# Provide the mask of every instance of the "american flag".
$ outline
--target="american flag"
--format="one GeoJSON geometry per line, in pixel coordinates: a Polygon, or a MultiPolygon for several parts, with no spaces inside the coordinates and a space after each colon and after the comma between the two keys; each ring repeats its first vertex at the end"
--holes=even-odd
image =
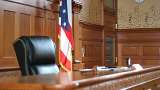
{"type": "Polygon", "coordinates": [[[58,34],[59,38],[59,62],[62,68],[66,71],[72,71],[72,56],[73,44],[72,29],[72,0],[61,0],[60,2],[60,6],[59,21],[59,30],[58,28],[59,36],[58,34]]]}

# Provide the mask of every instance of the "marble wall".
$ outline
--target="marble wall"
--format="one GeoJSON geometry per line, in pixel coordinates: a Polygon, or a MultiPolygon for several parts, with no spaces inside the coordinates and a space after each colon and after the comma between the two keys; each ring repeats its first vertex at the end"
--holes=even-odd
{"type": "Polygon", "coordinates": [[[103,0],[81,0],[82,5],[82,9],[80,13],[80,21],[89,23],[99,25],[103,25],[103,0]]]}
{"type": "Polygon", "coordinates": [[[160,4],[159,6],[160,0],[144,0],[144,2],[140,4],[136,3],[135,0],[117,0],[118,2],[118,10],[117,8],[118,18],[117,22],[118,26],[118,29],[122,29],[139,28],[160,28],[160,4]]]}

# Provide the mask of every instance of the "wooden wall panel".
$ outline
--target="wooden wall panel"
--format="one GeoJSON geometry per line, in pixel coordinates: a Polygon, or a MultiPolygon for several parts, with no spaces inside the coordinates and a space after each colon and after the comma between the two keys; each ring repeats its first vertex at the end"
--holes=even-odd
{"type": "Polygon", "coordinates": [[[123,46],[122,49],[122,55],[125,56],[138,56],[139,55],[138,52],[139,54],[139,49],[138,45],[125,45],[127,46],[123,46]]]}
{"type": "Polygon", "coordinates": [[[31,26],[30,19],[30,15],[28,14],[21,13],[20,16],[20,35],[30,35],[31,30],[30,29],[30,24],[31,26]]]}
{"type": "Polygon", "coordinates": [[[116,21],[117,19],[116,12],[117,14],[116,10],[117,0],[104,0],[104,21],[103,19],[104,23],[104,31],[103,33],[104,37],[103,35],[104,41],[104,65],[109,66],[116,66],[117,62],[117,51],[116,44],[117,46],[116,41],[116,21]]]}
{"type": "Polygon", "coordinates": [[[149,29],[134,29],[134,32],[132,29],[129,31],[125,30],[121,30],[117,33],[118,45],[118,61],[119,61],[118,65],[126,65],[126,58],[131,57],[133,63],[138,63],[145,66],[155,65],[159,65],[160,63],[160,45],[159,40],[160,42],[160,35],[159,37],[160,32],[155,30],[158,30],[156,29],[151,29],[148,31],[149,29]]]}
{"type": "Polygon", "coordinates": [[[35,19],[35,34],[38,35],[42,35],[44,32],[44,19],[45,18],[41,17],[36,16],[35,19]]]}
{"type": "MultiPolygon", "coordinates": [[[[54,2],[53,2],[46,0],[0,0],[0,44],[0,68],[11,67],[16,67],[18,66],[16,58],[13,47],[12,45],[16,38],[17,38],[23,35],[43,35],[50,36],[55,41],[56,37],[55,33],[57,33],[53,30],[55,30],[57,21],[56,20],[58,10],[53,10],[52,12],[52,6],[54,2]]],[[[54,4],[54,6],[55,6],[59,4],[54,4]]]]}
{"type": "Polygon", "coordinates": [[[82,48],[84,48],[85,52],[83,57],[82,58],[82,62],[85,63],[85,67],[89,67],[90,68],[94,66],[102,65],[102,51],[103,47],[102,46],[102,42],[92,41],[87,41],[83,40],[82,43],[82,48]]]}
{"type": "Polygon", "coordinates": [[[13,51],[12,44],[14,40],[15,28],[15,12],[11,11],[4,11],[4,22],[3,26],[4,24],[3,28],[4,26],[3,30],[4,28],[3,37],[4,38],[2,44],[3,42],[3,53],[4,55],[2,56],[7,57],[13,57],[14,56],[13,51]]]}
{"type": "MultiPolygon", "coordinates": [[[[3,42],[3,13],[0,9],[0,42],[3,42]]],[[[2,55],[3,53],[3,44],[0,44],[0,57],[4,56],[2,55]]]]}
{"type": "Polygon", "coordinates": [[[81,23],[80,26],[80,32],[81,30],[80,34],[79,39],[81,43],[81,49],[82,54],[80,55],[81,57],[82,62],[85,63],[85,67],[88,68],[92,68],[93,66],[102,65],[103,65],[103,42],[102,35],[103,29],[102,31],[103,27],[99,25],[98,25],[81,23]]]}
{"type": "Polygon", "coordinates": [[[160,54],[160,47],[154,46],[144,46],[143,49],[143,56],[159,56],[160,54]]]}
{"type": "Polygon", "coordinates": [[[144,59],[143,62],[144,65],[149,66],[153,66],[160,65],[160,60],[158,59],[144,59]]]}

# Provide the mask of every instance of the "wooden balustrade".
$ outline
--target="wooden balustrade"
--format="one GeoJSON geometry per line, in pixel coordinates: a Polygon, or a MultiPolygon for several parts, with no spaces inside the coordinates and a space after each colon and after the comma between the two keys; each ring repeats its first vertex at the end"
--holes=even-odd
{"type": "MultiPolygon", "coordinates": [[[[159,88],[160,76],[159,78],[160,72],[160,67],[152,67],[154,68],[150,68],[139,71],[133,71],[120,73],[109,75],[103,76],[92,78],[87,79],[83,80],[76,81],[77,85],[76,90],[120,90],[120,89],[124,90],[126,89],[124,88],[129,87],[125,90],[144,90],[143,88],[147,86],[148,86],[148,87],[146,88],[154,88],[152,87],[157,88],[159,88]],[[141,89],[139,89],[137,89],[137,87],[139,88],[139,84],[140,85],[141,89]],[[133,87],[130,89],[130,85],[131,86],[133,87]],[[133,86],[136,85],[136,87],[133,86]],[[149,86],[149,84],[151,86],[149,87],[149,86]],[[143,84],[144,83],[146,84],[143,84]]],[[[152,89],[150,90],[154,90],[156,89],[152,89]]],[[[146,89],[145,90],[148,90],[146,89]]]]}
{"type": "Polygon", "coordinates": [[[76,71],[69,74],[66,72],[62,72],[57,75],[44,75],[21,77],[15,76],[11,78],[7,77],[7,79],[3,78],[0,79],[0,90],[23,90],[21,86],[25,86],[25,84],[30,85],[36,88],[37,88],[37,84],[40,89],[37,90],[159,90],[160,88],[160,66],[156,66],[158,67],[145,68],[147,69],[136,71],[136,70],[124,72],[108,74],[106,75],[99,73],[96,71],[92,71],[84,73],[76,71]],[[16,87],[13,88],[14,85],[20,86],[20,87],[14,88],[16,87]],[[6,84],[7,85],[6,89],[5,89],[4,85],[6,84]]]}

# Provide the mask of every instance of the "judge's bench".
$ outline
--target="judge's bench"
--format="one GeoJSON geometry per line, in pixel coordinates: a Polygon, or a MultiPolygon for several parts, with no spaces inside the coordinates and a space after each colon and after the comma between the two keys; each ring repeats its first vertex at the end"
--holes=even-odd
{"type": "Polygon", "coordinates": [[[28,76],[21,76],[19,71],[13,71],[5,72],[6,74],[6,76],[5,76],[1,74],[0,83],[0,90],[160,90],[160,66],[154,66],[156,67],[151,67],[145,68],[141,70],[127,69],[119,67],[110,69],[99,70],[89,69],[84,69],[76,71],[70,72],[61,72],[57,74],[38,75],[28,76]],[[11,73],[14,75],[8,75],[7,77],[7,73],[11,73]]]}

